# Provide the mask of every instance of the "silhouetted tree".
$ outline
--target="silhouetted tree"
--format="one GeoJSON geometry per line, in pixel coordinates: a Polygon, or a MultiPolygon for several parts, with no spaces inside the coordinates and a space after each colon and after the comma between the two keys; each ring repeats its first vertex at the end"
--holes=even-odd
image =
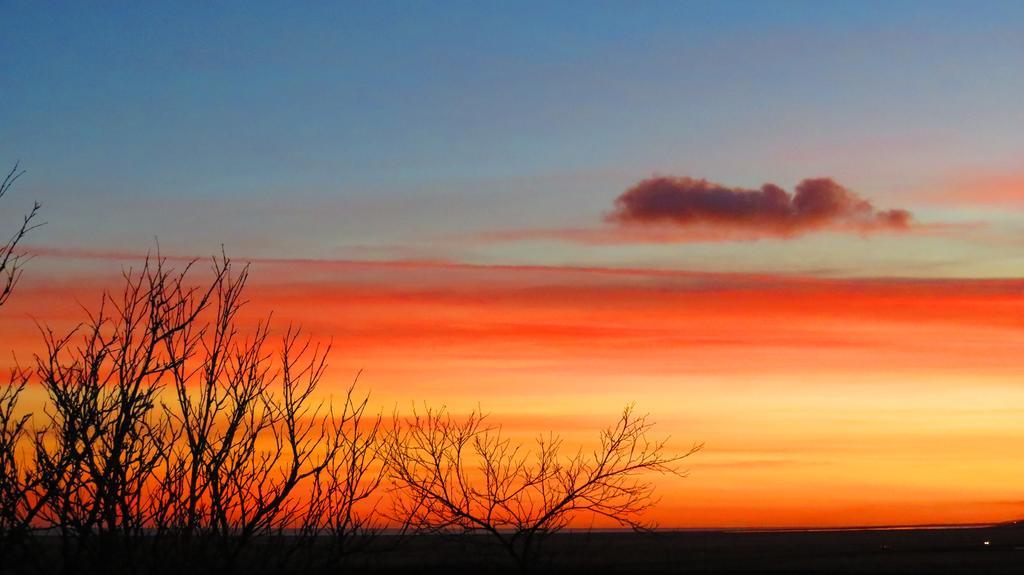
{"type": "Polygon", "coordinates": [[[31,523],[38,510],[29,499],[39,477],[33,466],[27,465],[22,452],[31,439],[29,427],[30,415],[18,411],[19,399],[31,376],[31,372],[16,365],[10,370],[9,379],[0,389],[0,568],[8,562],[11,554],[25,544],[31,523]]]}
{"type": "MultiPolygon", "coordinates": [[[[0,386],[0,567],[4,564],[13,546],[23,544],[29,523],[33,519],[35,510],[27,499],[37,476],[31,467],[24,464],[19,452],[28,439],[29,416],[18,411],[19,400],[31,376],[31,371],[16,365],[10,371],[7,381],[0,386]]],[[[22,217],[20,225],[0,246],[0,307],[7,302],[22,273],[22,266],[28,256],[18,248],[27,234],[40,225],[38,217],[41,206],[35,201],[31,210],[22,217]]],[[[0,182],[0,200],[7,194],[24,172],[16,163],[0,182]]]]}
{"type": "Polygon", "coordinates": [[[375,490],[380,481],[368,476],[377,453],[376,440],[379,418],[362,428],[367,398],[355,399],[353,382],[337,412],[332,402],[314,397],[324,373],[329,346],[317,346],[295,329],[288,329],[277,352],[270,348],[268,322],[258,324],[251,335],[242,337],[236,322],[248,270],[233,277],[225,264],[218,269],[219,282],[213,304],[213,321],[199,330],[194,323],[176,332],[167,342],[175,400],[166,410],[181,435],[169,452],[155,498],[154,524],[160,533],[169,533],[187,544],[214,545],[209,549],[191,547],[190,554],[202,556],[209,550],[229,569],[234,567],[255,537],[286,534],[293,545],[302,542],[301,536],[320,535],[328,529],[339,538],[370,528],[352,508],[375,490]]]}
{"type": "Polygon", "coordinates": [[[666,439],[652,440],[648,434],[654,425],[627,405],[617,422],[600,433],[598,446],[588,454],[581,449],[565,457],[561,453],[563,442],[558,436],[540,437],[532,453],[502,435],[501,428],[486,426],[486,416],[476,410],[460,421],[443,409],[414,412],[411,418],[396,421],[388,441],[390,476],[401,493],[394,501],[396,516],[403,519],[408,529],[421,533],[486,533],[501,546],[523,571],[535,567],[542,540],[564,528],[574,518],[587,513],[602,516],[625,528],[646,529],[642,514],[652,506],[654,484],[644,475],[651,472],[684,475],[676,464],[700,448],[698,444],[682,454],[666,454],[666,439]]]}
{"type": "Polygon", "coordinates": [[[354,397],[354,387],[349,387],[332,431],[337,437],[333,443],[341,447],[331,452],[326,466],[314,478],[312,489],[299,512],[298,533],[299,541],[311,550],[304,569],[328,572],[354,553],[366,550],[379,538],[384,526],[372,509],[360,509],[377,491],[385,477],[387,466],[380,456],[383,423],[382,416],[364,417],[369,396],[354,397]]]}
{"type": "MultiPolygon", "coordinates": [[[[317,399],[316,391],[325,371],[329,346],[319,346],[290,327],[278,347],[271,344],[269,323],[261,322],[246,336],[237,323],[248,269],[234,276],[228,258],[215,259],[210,282],[198,284],[190,279],[191,263],[176,271],[160,256],[146,259],[139,271],[126,270],[122,292],[104,295],[98,310],[72,331],[59,335],[44,328],[45,352],[36,357],[36,376],[48,396],[41,427],[28,431],[29,416],[16,414],[15,402],[25,380],[0,397],[1,447],[28,444],[31,452],[27,467],[19,457],[4,457],[4,508],[5,530],[45,529],[59,535],[60,563],[66,572],[171,570],[187,566],[231,570],[239,566],[255,539],[275,536],[292,547],[301,540],[291,533],[330,534],[340,542],[372,532],[371,523],[354,509],[358,502],[369,497],[380,483],[376,449],[380,418],[364,423],[367,398],[357,399],[351,386],[337,412],[329,399],[317,399]]],[[[289,558],[293,550],[275,546],[273,560],[289,558]]]]}
{"type": "Polygon", "coordinates": [[[225,266],[216,268],[214,282],[203,289],[186,283],[190,266],[179,272],[167,268],[164,258],[146,259],[140,272],[125,271],[123,289],[118,295],[104,294],[100,307],[85,323],[62,336],[44,328],[45,352],[36,358],[36,376],[48,395],[46,428],[37,433],[35,465],[40,475],[37,498],[42,504],[40,516],[44,525],[61,532],[63,566],[70,571],[101,565],[131,567],[152,517],[148,490],[180,433],[167,411],[160,408],[161,393],[169,375],[182,359],[165,353],[167,346],[178,334],[196,324],[223,280],[225,266]]]}
{"type": "Polygon", "coordinates": [[[44,572],[130,572],[336,570],[350,554],[370,548],[385,525],[371,502],[384,480],[391,481],[392,514],[404,534],[487,533],[524,571],[536,566],[543,540],[584,514],[600,515],[625,528],[646,529],[643,514],[655,503],[650,473],[684,475],[677,465],[701,446],[676,454],[667,452],[665,439],[650,439],[653,424],[628,406],[614,424],[601,432],[596,448],[565,453],[560,437],[540,437],[532,450],[507,438],[478,411],[458,420],[443,409],[394,418],[391,426],[367,412],[368,396],[355,394],[356,378],[338,403],[318,393],[329,349],[289,327],[277,343],[267,319],[246,328],[240,317],[249,268],[236,272],[227,256],[215,258],[206,280],[195,280],[192,261],[176,269],[158,254],[123,272],[121,290],[105,294],[83,323],[63,334],[42,326],[44,350],[36,356],[32,372],[16,365],[0,395],[0,570],[16,565],[44,572]],[[46,395],[41,412],[22,413],[17,400],[33,379],[46,395]]]}

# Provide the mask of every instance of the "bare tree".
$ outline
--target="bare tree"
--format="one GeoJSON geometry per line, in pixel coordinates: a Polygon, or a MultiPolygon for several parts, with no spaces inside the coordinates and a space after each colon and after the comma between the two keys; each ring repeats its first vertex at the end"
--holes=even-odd
{"type": "Polygon", "coordinates": [[[303,504],[292,496],[297,487],[321,474],[340,450],[342,437],[335,429],[329,406],[313,400],[313,394],[323,374],[327,349],[312,347],[308,340],[301,340],[298,332],[290,330],[284,337],[276,369],[272,364],[273,356],[266,351],[267,329],[264,323],[252,339],[227,348],[227,355],[215,351],[205,358],[206,376],[198,379],[199,393],[190,393],[189,378],[176,378],[180,420],[186,447],[181,467],[188,470],[183,488],[187,506],[179,513],[186,536],[195,533],[219,543],[218,555],[224,558],[226,568],[233,568],[249,543],[256,537],[278,533],[293,526],[303,504]],[[223,369],[216,365],[215,355],[226,359],[223,369]]]}
{"type": "Polygon", "coordinates": [[[16,366],[11,369],[8,380],[0,390],[0,566],[6,563],[11,552],[24,543],[31,522],[36,511],[30,500],[30,494],[39,477],[32,466],[26,464],[22,451],[31,441],[29,427],[30,415],[17,410],[20,396],[30,379],[30,371],[16,366]]]}
{"type": "Polygon", "coordinates": [[[48,395],[46,428],[37,433],[35,465],[41,476],[36,497],[42,504],[40,517],[45,525],[62,533],[64,569],[79,569],[81,559],[91,565],[127,562],[130,568],[138,547],[132,543],[142,539],[151,521],[148,488],[177,435],[170,418],[157,406],[168,373],[179,359],[162,353],[167,342],[196,321],[208,305],[223,272],[218,268],[212,287],[201,288],[187,284],[189,265],[179,272],[169,269],[164,258],[146,259],[140,272],[125,271],[123,291],[116,296],[104,294],[99,311],[89,315],[88,321],[63,336],[44,328],[45,352],[36,359],[36,375],[48,395]]]}
{"type": "MultiPolygon", "coordinates": [[[[38,477],[33,468],[26,465],[21,453],[30,436],[28,428],[30,416],[20,412],[18,408],[19,400],[31,376],[31,371],[16,365],[11,369],[7,381],[0,386],[0,565],[4,564],[12,547],[23,544],[25,535],[36,511],[29,498],[32,489],[38,477]]],[[[20,225],[0,246],[0,306],[7,302],[22,275],[22,266],[28,256],[19,249],[22,240],[34,229],[42,224],[37,221],[41,205],[35,201],[30,211],[22,217],[20,225]]],[[[0,198],[4,197],[24,173],[16,163],[0,182],[0,198]]]]}
{"type": "Polygon", "coordinates": [[[155,525],[192,546],[189,552],[202,558],[211,550],[229,570],[235,567],[255,538],[286,535],[290,544],[276,550],[274,560],[289,559],[298,547],[314,539],[331,543],[322,559],[346,555],[354,544],[377,532],[368,515],[357,512],[356,506],[374,493],[381,481],[377,453],[381,416],[364,420],[368,397],[356,398],[354,381],[338,410],[330,399],[315,399],[315,393],[324,374],[329,346],[315,345],[296,329],[288,328],[277,351],[270,349],[268,322],[260,323],[249,337],[241,336],[236,316],[244,303],[241,297],[248,276],[246,268],[236,277],[224,265],[213,303],[213,319],[202,331],[188,325],[167,342],[167,354],[173,358],[174,402],[165,408],[180,432],[181,442],[171,451],[160,484],[155,525]]]}
{"type": "Polygon", "coordinates": [[[62,335],[42,326],[45,350],[36,356],[33,373],[15,366],[0,396],[0,569],[11,564],[11,549],[20,551],[19,562],[42,546],[41,570],[125,572],[277,570],[300,563],[308,569],[333,570],[352,552],[368,549],[383,527],[372,500],[384,480],[392,481],[392,518],[400,518],[403,533],[485,533],[525,571],[536,565],[543,541],[583,515],[597,515],[634,530],[649,528],[642,515],[655,503],[650,473],[684,475],[677,465],[701,446],[676,454],[668,453],[666,439],[650,439],[653,424],[628,406],[614,424],[602,431],[595,449],[567,452],[559,436],[540,437],[532,449],[510,440],[478,410],[461,420],[443,410],[428,410],[385,426],[380,415],[367,415],[368,397],[355,394],[356,379],[338,404],[319,394],[329,349],[289,327],[277,343],[267,319],[246,328],[240,317],[249,268],[235,272],[228,257],[215,258],[207,280],[195,281],[191,262],[175,269],[159,254],[124,272],[122,290],[106,294],[82,324],[62,335]],[[17,400],[33,377],[47,396],[40,413],[22,413],[17,400]],[[34,548],[39,530],[57,536],[34,548]]]}
{"type": "MultiPolygon", "coordinates": [[[[17,386],[0,398],[0,421],[5,425],[0,445],[27,443],[32,448],[30,471],[16,473],[20,460],[2,458],[6,477],[22,477],[0,485],[16,504],[0,508],[10,525],[33,526],[59,533],[63,570],[151,571],[188,566],[233,570],[259,538],[298,541],[291,533],[331,534],[344,551],[355,536],[370,534],[372,523],[355,509],[380,483],[377,460],[380,417],[364,419],[367,398],[357,399],[352,384],[337,412],[329,399],[318,399],[317,388],[324,375],[329,346],[318,345],[292,327],[283,334],[280,345],[273,344],[268,321],[260,322],[248,333],[238,323],[248,268],[235,275],[226,256],[214,261],[211,280],[201,284],[190,279],[191,263],[178,272],[160,256],[146,259],[139,271],[126,270],[122,292],[104,295],[99,309],[66,335],[43,328],[46,350],[36,358],[36,374],[47,395],[41,427],[29,433],[27,415],[16,415],[17,386]]],[[[292,555],[275,549],[277,559],[292,555]]]]}
{"type": "MultiPolygon", "coordinates": [[[[22,217],[22,221],[19,227],[8,238],[4,243],[0,244],[0,305],[4,304],[8,299],[21,276],[22,266],[26,258],[26,254],[19,250],[19,245],[29,232],[41,225],[37,219],[41,206],[38,202],[34,202],[32,209],[22,217]]],[[[0,182],[0,198],[4,197],[10,190],[14,184],[24,173],[16,162],[14,166],[0,182]]]]}
{"type": "Polygon", "coordinates": [[[617,422],[600,433],[598,446],[588,453],[580,449],[567,456],[562,456],[563,441],[557,436],[540,437],[533,452],[503,436],[500,428],[486,425],[486,416],[476,410],[460,421],[443,409],[415,413],[404,421],[397,420],[387,444],[390,476],[399,492],[394,501],[396,518],[402,518],[407,528],[420,533],[486,533],[499,544],[523,571],[535,566],[543,539],[567,526],[572,519],[587,514],[602,516],[625,528],[648,529],[641,515],[655,503],[654,485],[645,474],[652,473],[685,475],[676,464],[702,447],[696,444],[684,453],[667,454],[666,439],[653,440],[648,437],[654,424],[627,405],[617,422]]]}
{"type": "Polygon", "coordinates": [[[340,448],[333,452],[322,472],[316,475],[304,507],[299,514],[299,542],[313,548],[304,570],[330,571],[353,553],[368,550],[378,539],[384,526],[372,507],[366,508],[386,477],[387,467],[379,453],[383,419],[380,414],[370,417],[365,415],[369,396],[355,397],[354,384],[347,391],[339,413],[335,418],[332,432],[337,438],[334,443],[340,448]]]}

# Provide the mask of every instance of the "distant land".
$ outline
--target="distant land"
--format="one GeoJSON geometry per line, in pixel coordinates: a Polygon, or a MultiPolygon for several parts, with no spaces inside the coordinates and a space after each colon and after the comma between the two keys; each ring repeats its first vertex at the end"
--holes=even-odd
{"type": "MultiPolygon", "coordinates": [[[[894,574],[911,573],[956,574],[1019,574],[1024,563],[1024,521],[994,525],[962,526],[958,525],[821,529],[663,530],[647,533],[601,531],[554,534],[546,547],[546,558],[537,571],[553,573],[701,573],[894,574]]],[[[362,572],[387,573],[515,572],[499,548],[480,545],[482,536],[418,537],[393,550],[360,558],[355,561],[362,572]]],[[[387,546],[388,535],[380,543],[387,546]]]]}

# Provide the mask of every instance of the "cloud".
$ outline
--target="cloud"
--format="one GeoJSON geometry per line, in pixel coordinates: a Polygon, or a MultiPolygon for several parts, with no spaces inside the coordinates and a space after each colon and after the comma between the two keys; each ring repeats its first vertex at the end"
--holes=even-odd
{"type": "Polygon", "coordinates": [[[907,230],[913,217],[909,211],[900,209],[879,210],[866,200],[829,178],[805,179],[798,184],[792,194],[774,184],[765,184],[759,189],[732,188],[705,180],[686,177],[655,177],[641,181],[620,195],[615,201],[615,210],[606,216],[606,220],[624,227],[659,225],[681,228],[721,229],[749,236],[795,237],[809,232],[828,229],[866,233],[882,230],[907,230]]]}

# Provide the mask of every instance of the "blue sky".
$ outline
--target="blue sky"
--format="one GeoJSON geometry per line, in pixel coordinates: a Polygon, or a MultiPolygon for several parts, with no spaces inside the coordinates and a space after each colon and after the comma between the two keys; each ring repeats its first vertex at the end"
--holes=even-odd
{"type": "Polygon", "coordinates": [[[8,2],[0,42],[0,159],[29,169],[19,192],[45,202],[48,222],[44,243],[101,248],[144,245],[155,235],[178,251],[206,253],[225,243],[239,254],[291,257],[426,257],[476,261],[715,267],[727,256],[738,269],[759,269],[769,257],[786,271],[832,266],[850,274],[895,274],[919,264],[952,275],[1001,275],[1012,264],[1010,251],[984,262],[976,238],[827,239],[708,245],[591,247],[536,241],[481,245],[464,239],[481,231],[596,226],[618,193],[650,174],[699,176],[730,185],[755,187],[767,181],[790,187],[806,176],[831,176],[881,206],[910,208],[918,219],[938,223],[980,219],[1016,227],[1017,219],[987,205],[975,211],[927,201],[927,192],[965,173],[1020,173],[1024,119],[1018,100],[1024,91],[1024,7],[1016,3],[711,2],[681,3],[351,3],[298,4],[242,3],[55,5],[8,2]]]}

